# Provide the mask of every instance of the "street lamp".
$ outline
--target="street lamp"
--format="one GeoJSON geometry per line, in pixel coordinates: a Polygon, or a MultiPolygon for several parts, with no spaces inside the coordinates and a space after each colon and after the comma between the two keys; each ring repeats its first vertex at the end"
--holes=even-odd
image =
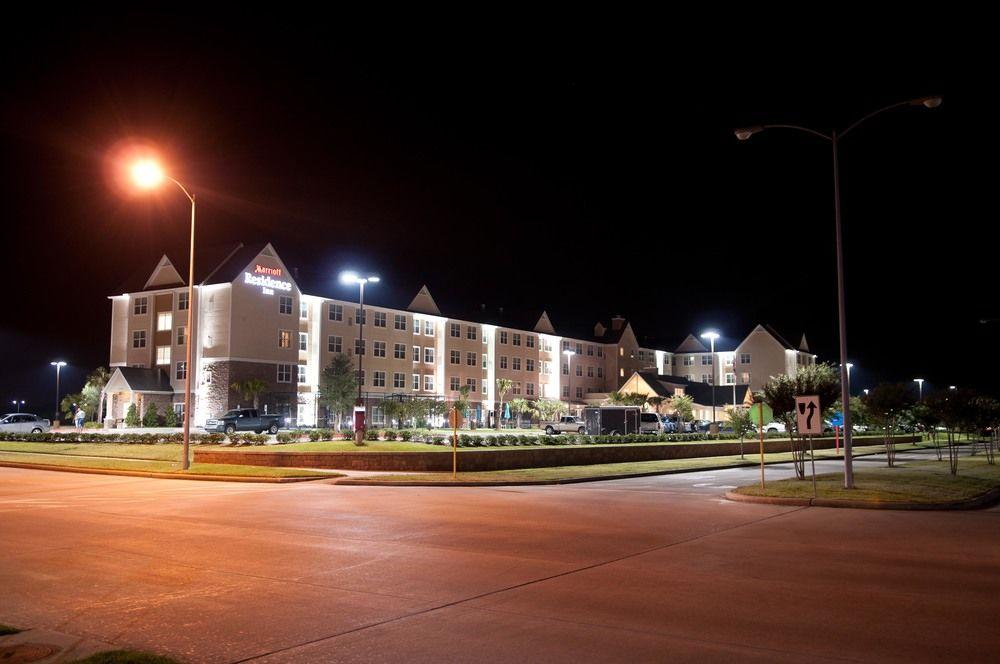
{"type": "Polygon", "coordinates": [[[55,413],[55,419],[59,420],[59,415],[60,373],[61,368],[67,364],[65,361],[53,361],[49,364],[56,367],[56,386],[55,413]]]}
{"type": "Polygon", "coordinates": [[[566,356],[567,366],[567,389],[568,397],[567,401],[568,409],[572,416],[572,399],[571,380],[572,374],[571,359],[576,353],[572,350],[567,348],[561,352],[566,356]]]}
{"type": "Polygon", "coordinates": [[[14,406],[17,413],[20,413],[25,403],[24,399],[19,401],[17,400],[13,400],[12,403],[14,406]]]}
{"type": "Polygon", "coordinates": [[[805,132],[830,142],[832,149],[832,162],[834,194],[835,228],[837,267],[837,280],[840,360],[841,364],[841,391],[845,432],[844,441],[844,461],[845,465],[844,482],[845,488],[853,488],[852,441],[851,421],[849,403],[847,367],[846,314],[842,240],[840,191],[838,157],[838,141],[845,136],[853,129],[869,119],[886,111],[906,106],[922,106],[933,109],[938,107],[942,101],[941,96],[928,96],[896,103],[879,109],[864,116],[841,132],[833,131],[828,135],[815,130],[795,125],[779,124],[762,125],[734,130],[736,138],[741,141],[745,141],[755,134],[770,128],[779,128],[792,129],[805,132]]]}
{"type": "Polygon", "coordinates": [[[716,378],[714,342],[721,336],[713,331],[706,331],[699,336],[710,340],[712,373],[712,378],[710,382],[712,397],[712,422],[711,427],[716,427],[716,405],[715,384],[716,378]]]}
{"type": "Polygon", "coordinates": [[[921,378],[917,378],[913,381],[918,383],[918,388],[919,396],[918,401],[922,401],[922,386],[924,381],[925,380],[921,378]]]}
{"type": "MultiPolygon", "coordinates": [[[[165,180],[173,182],[191,202],[191,211],[188,290],[186,334],[185,384],[182,461],[182,471],[190,468],[189,454],[191,410],[191,384],[194,373],[192,363],[192,331],[197,335],[198,330],[193,330],[194,282],[195,236],[195,220],[196,204],[195,197],[178,181],[165,173],[160,164],[155,160],[147,158],[135,162],[131,167],[131,176],[134,183],[139,189],[148,190],[156,188],[165,180]]],[[[193,343],[198,343],[196,336],[193,343]]]]}
{"type": "MultiPolygon", "coordinates": [[[[365,406],[362,396],[362,387],[364,344],[363,329],[365,320],[364,307],[364,288],[367,283],[376,283],[380,281],[379,277],[371,275],[362,278],[356,273],[351,271],[341,272],[340,279],[341,283],[348,285],[358,284],[359,288],[359,311],[358,328],[359,340],[357,358],[358,356],[358,371],[357,375],[358,391],[356,406],[360,407],[365,406]]],[[[363,441],[365,422],[360,427],[355,425],[355,439],[359,444],[363,441]]]]}
{"type": "Polygon", "coordinates": [[[865,394],[867,397],[869,393],[869,389],[865,388],[867,389],[863,389],[864,394],[865,394]]]}

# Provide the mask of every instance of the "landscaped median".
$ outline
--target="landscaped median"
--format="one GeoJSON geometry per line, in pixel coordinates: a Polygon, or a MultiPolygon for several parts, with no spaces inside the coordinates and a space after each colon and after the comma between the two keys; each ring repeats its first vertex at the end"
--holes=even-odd
{"type": "Polygon", "coordinates": [[[811,477],[804,480],[791,479],[767,483],[763,489],[758,485],[749,485],[727,493],[731,500],[785,505],[890,509],[966,509],[982,507],[1000,501],[1000,465],[989,464],[985,457],[962,457],[957,475],[951,475],[947,461],[911,461],[891,467],[857,469],[854,474],[855,489],[844,489],[842,472],[816,476],[816,498],[814,498],[811,477]]]}

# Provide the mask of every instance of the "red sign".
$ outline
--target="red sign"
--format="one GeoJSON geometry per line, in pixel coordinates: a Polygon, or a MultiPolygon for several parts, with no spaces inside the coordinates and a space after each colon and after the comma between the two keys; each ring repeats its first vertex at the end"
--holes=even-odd
{"type": "Polygon", "coordinates": [[[275,268],[267,267],[256,263],[255,268],[255,273],[267,275],[272,276],[281,276],[283,271],[279,268],[275,268]]]}

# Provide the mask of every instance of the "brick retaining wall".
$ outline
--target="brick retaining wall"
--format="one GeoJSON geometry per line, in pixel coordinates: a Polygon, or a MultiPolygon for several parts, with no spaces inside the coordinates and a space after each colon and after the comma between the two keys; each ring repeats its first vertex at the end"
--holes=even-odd
{"type": "MultiPolygon", "coordinates": [[[[466,472],[646,461],[732,455],[739,454],[739,442],[713,443],[626,444],[602,446],[541,447],[514,448],[495,450],[459,449],[459,469],[466,472]]],[[[451,471],[452,455],[445,452],[297,452],[271,448],[267,450],[255,449],[216,450],[195,449],[194,461],[200,463],[216,463],[281,467],[294,467],[380,471],[451,471]]],[[[766,453],[789,452],[789,441],[785,439],[768,439],[764,444],[766,453]]],[[[834,438],[816,438],[813,443],[816,449],[834,448],[834,438]]],[[[744,452],[752,454],[759,450],[759,440],[746,440],[744,452]]],[[[919,438],[911,436],[900,436],[895,439],[898,444],[914,442],[919,438]]],[[[871,439],[871,444],[879,444],[881,439],[871,439]]]]}

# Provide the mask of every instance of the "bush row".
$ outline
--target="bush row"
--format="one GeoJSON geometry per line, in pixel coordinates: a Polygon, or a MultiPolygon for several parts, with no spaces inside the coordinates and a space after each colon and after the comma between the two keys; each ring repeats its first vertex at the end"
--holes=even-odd
{"type": "MultiPolygon", "coordinates": [[[[38,434],[24,433],[6,433],[2,435],[3,440],[19,442],[76,443],[152,444],[179,443],[183,442],[183,433],[137,433],[103,434],[68,432],[51,432],[38,434]]],[[[218,444],[225,440],[225,435],[216,433],[204,434],[192,433],[189,440],[193,444],[218,444]]]]}

